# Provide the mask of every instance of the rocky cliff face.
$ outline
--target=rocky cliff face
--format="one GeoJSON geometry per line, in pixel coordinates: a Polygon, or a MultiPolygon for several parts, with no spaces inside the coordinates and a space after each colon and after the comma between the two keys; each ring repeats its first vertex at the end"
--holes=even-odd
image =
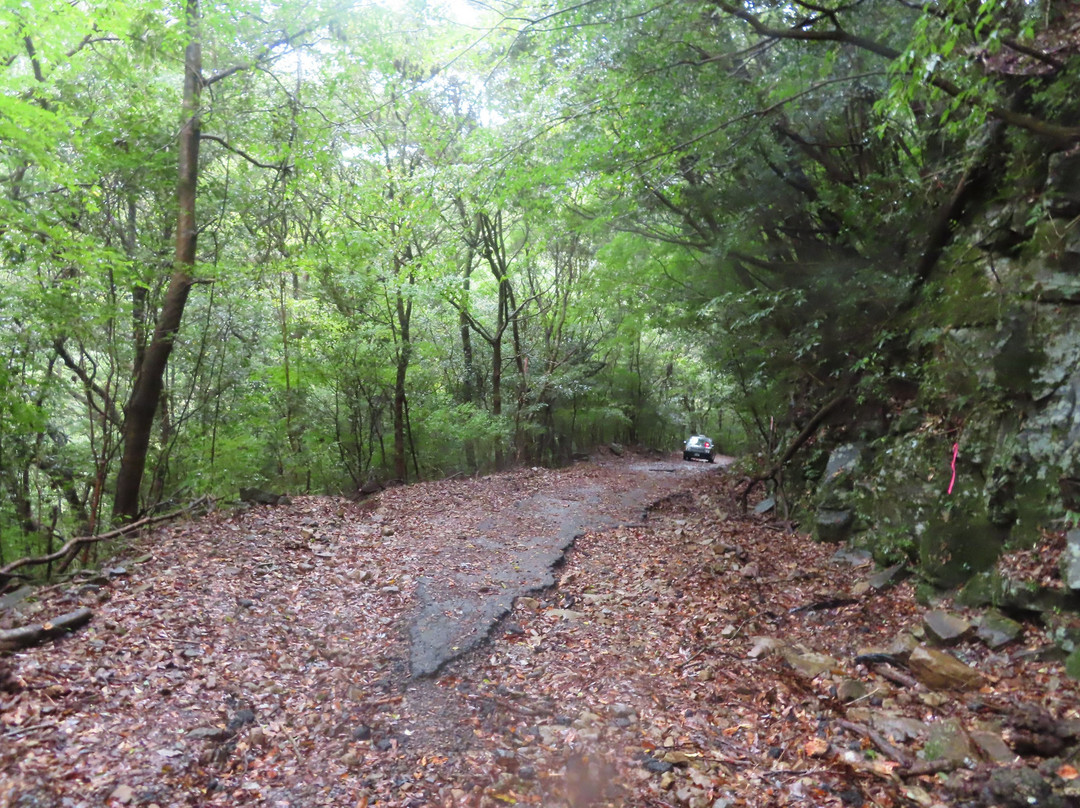
{"type": "Polygon", "coordinates": [[[926,580],[941,587],[955,586],[993,565],[1002,547],[1029,544],[1046,528],[1061,528],[1080,511],[1080,149],[1032,160],[1019,173],[1014,155],[1011,171],[1028,179],[1011,189],[996,188],[996,199],[984,201],[958,231],[911,324],[915,361],[896,379],[918,391],[901,405],[894,397],[887,420],[869,419],[845,430],[851,441],[832,448],[815,489],[815,533],[820,540],[850,540],[873,550],[882,563],[905,557],[916,560],[926,580]]]}

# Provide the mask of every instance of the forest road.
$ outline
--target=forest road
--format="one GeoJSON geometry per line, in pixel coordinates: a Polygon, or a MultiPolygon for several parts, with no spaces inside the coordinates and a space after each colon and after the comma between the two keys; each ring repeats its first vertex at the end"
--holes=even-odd
{"type": "Polygon", "coordinates": [[[547,487],[508,503],[451,542],[430,546],[425,565],[426,574],[417,579],[415,610],[409,618],[410,672],[414,678],[436,675],[446,664],[467,653],[485,640],[501,618],[510,613],[516,598],[540,592],[555,584],[553,572],[575,540],[586,532],[645,522],[651,505],[685,486],[687,476],[708,473],[731,463],[733,458],[717,457],[717,464],[661,458],[599,463],[595,479],[574,481],[574,486],[547,487]]]}
{"type": "MultiPolygon", "coordinates": [[[[2,661],[11,674],[0,688],[0,807],[23,793],[25,805],[114,805],[323,806],[366,805],[374,794],[386,806],[471,805],[445,793],[437,803],[417,791],[473,790],[487,763],[486,743],[510,744],[509,736],[480,737],[496,703],[482,694],[490,662],[481,643],[495,629],[514,632],[515,622],[498,623],[518,598],[554,584],[553,570],[577,536],[642,521],[653,503],[675,504],[721,465],[682,461],[679,457],[598,454],[590,461],[559,469],[519,468],[483,477],[430,481],[385,490],[363,505],[339,497],[297,496],[288,505],[249,505],[155,528],[106,564],[108,582],[47,587],[40,601],[24,601],[25,612],[0,614],[10,625],[32,623],[85,602],[95,612],[90,624],[60,641],[38,644],[2,661]]],[[[555,603],[544,619],[561,620],[560,603],[555,603]]]]}

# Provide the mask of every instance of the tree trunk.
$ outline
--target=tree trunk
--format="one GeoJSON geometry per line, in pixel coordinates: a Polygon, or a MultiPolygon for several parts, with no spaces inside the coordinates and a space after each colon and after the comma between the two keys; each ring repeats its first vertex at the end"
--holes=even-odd
{"type": "Polygon", "coordinates": [[[394,405],[394,459],[395,475],[402,483],[408,480],[407,464],[406,434],[406,376],[411,357],[410,325],[412,305],[411,299],[407,300],[400,290],[396,293],[396,307],[400,336],[400,345],[397,358],[394,405]]]}
{"type": "Polygon", "coordinates": [[[508,280],[504,279],[506,284],[507,316],[510,325],[514,354],[514,362],[518,372],[518,385],[515,415],[515,438],[516,460],[520,463],[531,455],[528,437],[521,426],[525,411],[528,392],[527,385],[527,376],[528,362],[523,348],[518,308],[516,298],[508,280]]]}
{"type": "MultiPolygon", "coordinates": [[[[459,323],[463,354],[464,368],[464,381],[462,391],[462,398],[465,404],[474,404],[476,396],[474,353],[471,337],[471,326],[465,307],[459,313],[459,323]]],[[[469,471],[475,473],[478,467],[474,440],[470,437],[466,437],[464,445],[466,464],[469,471]]],[[[470,247],[466,264],[463,290],[464,294],[464,306],[468,307],[473,251],[470,247]]]]}
{"type": "MultiPolygon", "coordinates": [[[[497,332],[496,339],[491,343],[492,351],[492,414],[498,422],[502,413],[502,391],[501,386],[502,364],[502,329],[497,332]]],[[[504,462],[504,452],[501,437],[496,439],[494,459],[496,469],[502,469],[504,462]]]]}
{"type": "MultiPolygon", "coordinates": [[[[500,210],[494,221],[485,214],[481,214],[480,219],[484,256],[497,283],[497,315],[494,339],[490,341],[492,349],[492,413],[498,421],[502,413],[502,339],[509,320],[509,303],[508,299],[509,283],[504,246],[501,236],[502,219],[500,210]]],[[[501,439],[496,442],[494,460],[497,470],[504,466],[504,452],[501,439]]]]}
{"type": "Polygon", "coordinates": [[[185,75],[183,95],[183,110],[185,117],[179,136],[178,183],[178,212],[174,269],[154,332],[139,368],[125,413],[123,454],[117,477],[113,511],[113,517],[128,522],[139,513],[139,495],[154,420],[163,387],[163,381],[174,339],[179,329],[187,299],[193,280],[197,235],[195,210],[200,132],[199,106],[203,79],[201,69],[201,47],[198,35],[198,0],[187,0],[186,12],[190,41],[185,54],[185,75]]]}

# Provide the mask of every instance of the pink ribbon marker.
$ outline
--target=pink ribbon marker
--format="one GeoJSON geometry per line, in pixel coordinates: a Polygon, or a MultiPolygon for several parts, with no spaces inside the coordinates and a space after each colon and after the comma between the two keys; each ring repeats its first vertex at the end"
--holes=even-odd
{"type": "Polygon", "coordinates": [[[956,462],[958,454],[958,441],[953,446],[953,452],[951,466],[952,476],[948,487],[947,494],[951,495],[956,479],[956,462]]]}

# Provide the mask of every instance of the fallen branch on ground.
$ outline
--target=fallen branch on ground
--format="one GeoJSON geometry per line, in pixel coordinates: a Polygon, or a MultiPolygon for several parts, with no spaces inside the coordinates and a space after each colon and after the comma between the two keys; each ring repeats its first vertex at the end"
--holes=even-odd
{"type": "Polygon", "coordinates": [[[33,624],[15,629],[7,630],[0,630],[0,650],[15,650],[36,645],[46,640],[61,636],[86,624],[92,618],[93,613],[90,609],[83,607],[41,624],[33,624]]]}
{"type": "Polygon", "coordinates": [[[844,719],[837,719],[837,724],[843,728],[853,732],[871,741],[885,755],[906,769],[910,769],[914,762],[904,751],[887,741],[881,733],[867,726],[844,719]]]}
{"type": "Polygon", "coordinates": [[[873,666],[872,670],[879,675],[888,680],[906,687],[920,690],[924,689],[921,684],[914,677],[895,669],[888,664],[879,664],[873,666]]]}
{"type": "Polygon", "coordinates": [[[896,770],[898,776],[906,778],[917,777],[925,775],[938,774],[953,771],[964,766],[962,761],[946,759],[916,761],[910,766],[896,770]]]}
{"type": "Polygon", "coordinates": [[[13,571],[25,566],[45,564],[62,559],[75,552],[79,548],[85,545],[125,535],[148,525],[175,518],[208,503],[209,497],[202,497],[185,507],[163,514],[147,517],[116,529],[96,535],[77,537],[70,540],[54,553],[38,557],[25,557],[12,562],[0,568],[0,585],[13,578],[13,571]]]}
{"type": "Polygon", "coordinates": [[[789,614],[825,610],[855,604],[859,602],[858,598],[844,597],[831,597],[815,601],[811,603],[789,609],[789,614]]]}

